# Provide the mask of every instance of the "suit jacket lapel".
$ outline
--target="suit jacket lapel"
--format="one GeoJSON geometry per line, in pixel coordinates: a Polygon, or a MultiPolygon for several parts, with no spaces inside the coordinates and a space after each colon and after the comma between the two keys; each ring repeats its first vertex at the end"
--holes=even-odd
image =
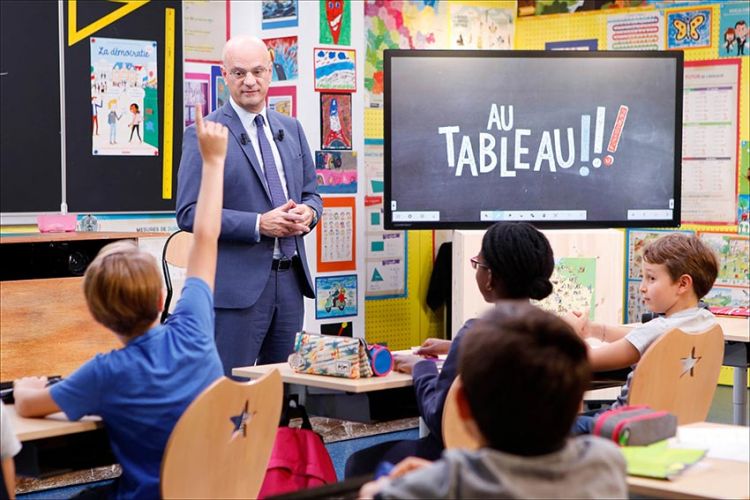
{"type": "MultiPolygon", "coordinates": [[[[280,141],[275,141],[282,163],[286,179],[288,195],[291,200],[293,196],[292,186],[294,185],[294,170],[291,166],[294,160],[290,151],[289,144],[291,144],[291,138],[286,138],[280,141]]],[[[274,111],[267,109],[266,112],[271,129],[273,132],[274,137],[276,137],[280,130],[284,130],[285,135],[287,132],[274,111]]]]}
{"type": "Polygon", "coordinates": [[[258,177],[260,183],[263,187],[269,201],[271,201],[271,197],[264,174],[249,138],[248,137],[244,145],[241,138],[244,133],[246,137],[246,130],[239,117],[228,102],[221,108],[225,119],[225,124],[237,141],[252,167],[258,177]]]}

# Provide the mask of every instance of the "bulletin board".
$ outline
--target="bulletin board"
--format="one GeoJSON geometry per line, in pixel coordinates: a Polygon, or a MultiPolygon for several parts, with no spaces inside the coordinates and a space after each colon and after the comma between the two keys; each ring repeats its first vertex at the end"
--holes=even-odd
{"type": "MultiPolygon", "coordinates": [[[[66,170],[64,178],[61,172],[60,87],[58,28],[58,1],[3,2],[2,22],[3,38],[14,42],[3,44],[3,71],[13,78],[2,78],[2,193],[0,211],[5,214],[53,211],[59,211],[64,191],[69,212],[154,212],[175,210],[176,172],[180,157],[182,130],[182,8],[179,0],[165,0],[157,2],[89,2],[69,0],[63,2],[64,106],[66,170]],[[108,133],[106,102],[97,102],[101,108],[92,105],[92,38],[152,42],[156,52],[155,91],[151,93],[153,115],[143,116],[138,132],[144,140],[147,135],[154,140],[156,153],[149,156],[124,154],[108,156],[94,154],[94,136],[98,125],[99,137],[108,133]],[[6,68],[6,55],[15,51],[19,52],[7,61],[14,66],[6,68]],[[98,113],[98,123],[94,123],[92,109],[98,113]]],[[[118,141],[125,142],[128,138],[121,133],[118,141]]],[[[128,115],[119,118],[123,122],[132,118],[128,115]]]]}
{"type": "MultiPolygon", "coordinates": [[[[750,230],[750,191],[746,177],[750,163],[750,110],[749,106],[750,58],[746,47],[744,56],[738,57],[736,47],[729,46],[724,34],[740,19],[750,22],[750,6],[745,2],[714,2],[696,1],[686,5],[675,5],[661,10],[650,6],[631,9],[619,9],[518,18],[514,48],[544,50],[550,44],[594,42],[599,50],[606,50],[619,43],[623,49],[638,49],[683,50],[685,57],[685,113],[683,123],[685,133],[695,134],[695,127],[704,124],[726,123],[725,130],[703,134],[701,138],[714,138],[713,142],[707,141],[707,161],[696,161],[694,151],[683,148],[683,224],[673,230],[698,235],[709,241],[743,241],[750,230]],[[716,203],[734,203],[736,219],[713,222],[717,211],[697,208],[695,195],[712,192],[716,203]],[[623,28],[627,23],[649,25],[646,31],[655,35],[648,40],[636,37],[615,41],[613,27],[623,28]],[[681,39],[673,26],[701,15],[706,20],[697,32],[697,39],[681,39]],[[691,98],[689,90],[691,85],[705,91],[705,87],[721,87],[724,95],[713,95],[705,100],[691,98]],[[713,78],[724,73],[720,86],[696,84],[688,79],[713,78]],[[711,119],[695,115],[703,102],[709,103],[704,107],[711,119]],[[733,165],[719,165],[712,157],[731,158],[733,165]],[[708,216],[708,211],[714,218],[694,222],[695,214],[708,216]],[[720,113],[714,105],[726,101],[726,113],[720,113]],[[718,141],[728,138],[733,142],[723,147],[718,141]],[[691,189],[694,194],[692,200],[686,195],[691,189]]],[[[640,297],[639,256],[644,242],[665,232],[645,228],[628,230],[625,240],[626,271],[624,283],[624,321],[638,321],[645,310],[640,297]]],[[[705,299],[709,305],[736,310],[750,307],[750,280],[745,269],[729,287],[719,281],[705,299]]],[[[720,267],[732,266],[736,260],[736,253],[719,251],[720,267]]],[[[683,146],[694,146],[697,142],[693,135],[683,139],[683,146]]],[[[730,248],[726,243],[718,248],[730,248]]],[[[708,195],[705,202],[712,203],[708,195]]]]}

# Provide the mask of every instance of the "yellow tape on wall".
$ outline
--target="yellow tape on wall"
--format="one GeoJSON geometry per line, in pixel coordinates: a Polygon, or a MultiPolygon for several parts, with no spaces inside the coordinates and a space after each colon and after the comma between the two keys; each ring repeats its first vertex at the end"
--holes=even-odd
{"type": "Polygon", "coordinates": [[[164,105],[164,138],[163,145],[162,199],[172,199],[172,187],[174,124],[174,88],[175,46],[175,8],[165,8],[165,38],[164,105]]]}

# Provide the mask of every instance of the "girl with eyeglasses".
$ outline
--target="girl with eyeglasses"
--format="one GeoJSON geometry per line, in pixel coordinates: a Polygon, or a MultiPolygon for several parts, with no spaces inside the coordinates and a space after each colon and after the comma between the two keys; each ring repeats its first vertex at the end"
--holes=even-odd
{"type": "MultiPolygon", "coordinates": [[[[394,356],[395,370],[413,374],[413,381],[420,415],[431,432],[428,436],[415,440],[390,441],[356,452],[349,457],[346,466],[346,478],[372,473],[380,462],[396,464],[408,456],[415,456],[431,460],[439,458],[444,446],[442,439],[442,415],[448,391],[456,376],[458,365],[458,349],[465,334],[476,320],[470,318],[450,341],[439,339],[427,339],[415,355],[394,356]],[[438,371],[434,358],[441,354],[447,354],[442,370],[438,371]]],[[[480,253],[469,261],[476,272],[476,280],[478,288],[486,302],[495,303],[506,300],[527,301],[531,299],[542,300],[554,290],[550,280],[554,267],[553,251],[546,237],[530,224],[519,222],[498,222],[489,228],[483,238],[480,253]]]]}

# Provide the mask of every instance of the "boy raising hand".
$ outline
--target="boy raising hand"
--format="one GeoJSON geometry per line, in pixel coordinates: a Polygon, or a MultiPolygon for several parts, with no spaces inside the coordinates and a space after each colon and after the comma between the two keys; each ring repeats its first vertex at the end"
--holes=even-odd
{"type": "Polygon", "coordinates": [[[223,374],[214,339],[213,291],[222,202],[224,161],[227,145],[227,129],[221,125],[203,121],[197,106],[196,130],[203,160],[201,183],[196,209],[196,219],[193,243],[189,253],[186,283],[173,313],[163,325],[158,323],[164,300],[161,273],[154,258],[129,242],[115,242],[103,248],[88,268],[84,278],[84,292],[89,309],[96,320],[114,333],[124,344],[123,348],[98,355],[58,384],[47,388],[45,378],[26,378],[15,381],[14,394],[17,414],[27,417],[42,416],[62,410],[72,421],[89,414],[101,415],[107,429],[113,451],[122,467],[122,475],[116,484],[103,487],[113,491],[95,493],[120,498],[159,498],[160,467],[165,446],[174,426],[188,405],[209,385],[223,374]]]}

